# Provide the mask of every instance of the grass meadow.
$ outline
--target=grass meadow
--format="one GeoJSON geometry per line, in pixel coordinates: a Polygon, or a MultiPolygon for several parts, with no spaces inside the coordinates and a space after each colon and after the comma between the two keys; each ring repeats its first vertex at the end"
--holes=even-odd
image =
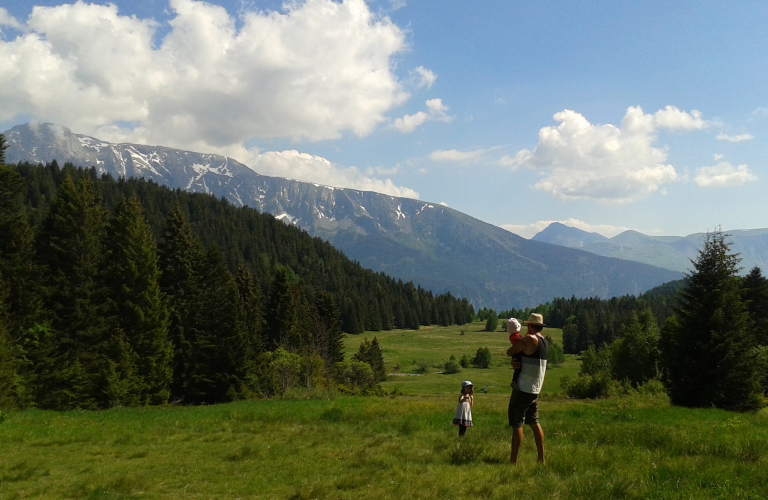
{"type": "MultiPolygon", "coordinates": [[[[190,498],[194,499],[313,498],[374,499],[384,498],[507,499],[547,498],[758,499],[768,498],[768,413],[737,414],[711,409],[694,410],[670,407],[665,398],[638,395],[600,401],[571,401],[558,394],[560,376],[578,373],[578,360],[568,356],[564,367],[549,370],[541,403],[541,420],[546,436],[547,464],[535,465],[535,446],[527,428],[518,468],[508,466],[510,432],[505,422],[511,372],[503,353],[508,344],[505,333],[482,333],[480,323],[461,327],[423,329],[417,332],[377,332],[389,371],[397,373],[381,385],[388,393],[397,388],[398,396],[341,396],[297,393],[288,398],[202,407],[171,407],[111,410],[100,412],[11,411],[0,416],[0,498],[190,498]],[[451,422],[461,380],[470,379],[476,386],[475,425],[460,441],[451,422]],[[450,376],[437,373],[450,356],[473,355],[479,346],[498,353],[490,370],[468,369],[450,376]]],[[[353,353],[364,336],[346,338],[348,353],[353,353]]]]}

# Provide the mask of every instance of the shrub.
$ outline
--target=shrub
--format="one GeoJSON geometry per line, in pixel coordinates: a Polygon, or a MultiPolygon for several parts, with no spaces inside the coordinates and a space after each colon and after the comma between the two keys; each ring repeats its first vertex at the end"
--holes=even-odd
{"type": "Polygon", "coordinates": [[[472,360],[472,365],[476,368],[489,368],[491,364],[491,355],[490,351],[487,347],[485,348],[478,348],[475,356],[472,360]]]}
{"type": "Polygon", "coordinates": [[[472,362],[472,360],[468,355],[464,354],[461,358],[459,362],[462,368],[469,368],[472,362]]]}
{"type": "Polygon", "coordinates": [[[445,364],[443,373],[448,374],[455,374],[461,372],[461,366],[459,362],[454,359],[451,359],[445,364]]]}
{"type": "Polygon", "coordinates": [[[601,349],[600,351],[596,351],[594,346],[590,345],[588,349],[581,354],[581,364],[580,375],[589,375],[608,374],[610,379],[611,367],[611,351],[608,349],[601,349]]]}
{"type": "Polygon", "coordinates": [[[494,332],[498,326],[498,319],[497,315],[495,311],[491,310],[485,326],[485,331],[494,332]]]}
{"type": "Polygon", "coordinates": [[[562,346],[553,340],[549,337],[547,337],[548,351],[548,362],[546,366],[556,368],[562,366],[565,360],[564,356],[564,352],[562,346]]]}
{"type": "Polygon", "coordinates": [[[608,373],[604,372],[596,375],[586,375],[580,376],[568,384],[565,389],[568,396],[572,398],[581,399],[590,399],[607,398],[610,394],[612,381],[608,373]]]}
{"type": "Polygon", "coordinates": [[[639,393],[645,395],[654,395],[666,394],[666,389],[660,380],[656,379],[652,379],[637,388],[639,393]]]}
{"type": "Polygon", "coordinates": [[[333,368],[334,378],[338,383],[353,389],[359,389],[365,391],[372,389],[376,384],[376,379],[373,371],[368,363],[354,360],[349,361],[335,363],[333,368]]]}
{"type": "Polygon", "coordinates": [[[421,362],[415,363],[417,366],[415,372],[418,373],[424,374],[429,372],[430,368],[428,363],[424,361],[419,361],[421,362]]]}

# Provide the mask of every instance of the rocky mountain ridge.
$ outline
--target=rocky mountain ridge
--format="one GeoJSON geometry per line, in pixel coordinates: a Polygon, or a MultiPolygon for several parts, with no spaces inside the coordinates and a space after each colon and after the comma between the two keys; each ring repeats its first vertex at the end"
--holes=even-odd
{"type": "Polygon", "coordinates": [[[578,250],[528,240],[439,204],[371,192],[332,187],[259,174],[236,160],[219,155],[197,153],[158,146],[108,143],[92,137],[76,134],[64,127],[51,124],[27,125],[16,126],[4,134],[10,146],[5,155],[8,163],[57,161],[95,169],[115,176],[142,177],[172,188],[213,194],[238,206],[251,206],[323,238],[366,267],[421,285],[438,293],[448,291],[467,298],[475,305],[502,309],[537,305],[558,296],[598,296],[603,298],[630,293],[637,294],[662,283],[681,277],[680,273],[615,259],[609,259],[578,250]]]}

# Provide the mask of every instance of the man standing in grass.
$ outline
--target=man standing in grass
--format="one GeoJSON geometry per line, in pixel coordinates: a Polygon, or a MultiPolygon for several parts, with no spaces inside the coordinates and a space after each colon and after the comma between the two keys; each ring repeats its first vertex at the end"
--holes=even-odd
{"type": "Polygon", "coordinates": [[[510,463],[516,466],[523,435],[522,427],[525,423],[530,426],[533,432],[538,452],[538,463],[544,463],[544,435],[538,420],[538,396],[543,386],[548,356],[547,342],[541,335],[544,326],[542,314],[532,313],[528,320],[524,322],[527,326],[527,334],[521,341],[507,350],[507,356],[521,355],[521,362],[512,359],[512,365],[514,369],[522,369],[517,383],[512,384],[513,389],[508,408],[509,425],[513,428],[510,463]]]}

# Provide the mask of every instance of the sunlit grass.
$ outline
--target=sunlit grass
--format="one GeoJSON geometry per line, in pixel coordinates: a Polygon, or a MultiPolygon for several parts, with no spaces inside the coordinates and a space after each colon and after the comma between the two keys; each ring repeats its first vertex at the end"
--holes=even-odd
{"type": "MultiPolygon", "coordinates": [[[[8,412],[0,427],[0,498],[331,498],[354,499],[407,498],[514,498],[664,498],[768,498],[768,413],[735,414],[713,409],[695,410],[670,407],[665,398],[636,396],[595,402],[570,401],[555,395],[557,372],[578,369],[575,359],[548,373],[545,385],[552,389],[541,402],[541,420],[546,435],[547,465],[537,467],[531,433],[527,430],[518,468],[508,466],[510,432],[505,422],[511,372],[501,355],[489,370],[468,369],[457,375],[428,374],[415,377],[393,377],[382,385],[389,391],[397,386],[409,395],[394,397],[343,397],[252,401],[205,407],[174,407],[62,413],[37,411],[8,412]],[[473,415],[476,424],[461,441],[451,423],[460,381],[465,378],[491,385],[487,394],[478,393],[473,415]]],[[[413,357],[411,351],[436,362],[481,347],[506,350],[506,335],[436,328],[412,333],[404,340],[401,332],[376,333],[384,348],[387,368],[413,357]]],[[[350,353],[362,338],[347,338],[350,353]]]]}

